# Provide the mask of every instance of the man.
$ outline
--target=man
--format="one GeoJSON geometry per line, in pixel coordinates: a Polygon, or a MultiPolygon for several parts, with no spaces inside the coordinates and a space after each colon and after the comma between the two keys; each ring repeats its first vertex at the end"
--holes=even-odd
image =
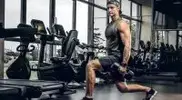
{"type": "MultiPolygon", "coordinates": [[[[121,19],[120,15],[121,13],[120,7],[120,3],[119,2],[115,0],[110,0],[112,1],[107,2],[107,7],[108,13],[112,20],[107,27],[105,31],[106,41],[107,46],[105,46],[109,49],[107,50],[108,56],[97,59],[91,61],[87,64],[86,73],[86,92],[85,97],[81,100],[93,100],[93,94],[95,82],[96,74],[95,76],[95,71],[102,69],[109,71],[110,70],[108,70],[111,65],[116,62],[121,64],[124,68],[123,72],[125,72],[127,68],[127,64],[130,56],[131,42],[131,36],[130,29],[127,23],[121,19]]],[[[152,100],[152,99],[157,92],[153,89],[149,87],[144,86],[137,84],[133,84],[127,85],[123,76],[122,75],[120,76],[115,75],[113,78],[115,82],[116,86],[119,91],[123,93],[128,92],[146,92],[146,95],[145,100],[152,100]]]]}

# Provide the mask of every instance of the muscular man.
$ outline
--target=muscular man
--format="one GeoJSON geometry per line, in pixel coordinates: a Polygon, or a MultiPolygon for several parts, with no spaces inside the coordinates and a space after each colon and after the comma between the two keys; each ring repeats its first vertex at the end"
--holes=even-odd
{"type": "MultiPolygon", "coordinates": [[[[116,62],[121,64],[125,69],[126,71],[127,67],[127,64],[130,56],[131,44],[131,36],[130,29],[127,23],[121,19],[120,15],[121,11],[120,8],[120,4],[118,1],[114,0],[109,0],[111,1],[107,2],[107,7],[108,13],[112,20],[107,27],[105,31],[106,41],[108,42],[106,42],[108,50],[107,49],[108,56],[97,59],[91,61],[87,64],[86,73],[86,93],[83,99],[81,100],[93,100],[93,94],[95,82],[96,74],[95,76],[95,71],[102,69],[107,70],[108,70],[111,65],[116,62]]],[[[144,86],[137,84],[129,84],[127,85],[125,80],[123,76],[114,76],[114,80],[117,88],[121,93],[132,92],[145,92],[146,94],[145,100],[152,100],[152,99],[157,92],[153,89],[149,87],[144,86]]]]}

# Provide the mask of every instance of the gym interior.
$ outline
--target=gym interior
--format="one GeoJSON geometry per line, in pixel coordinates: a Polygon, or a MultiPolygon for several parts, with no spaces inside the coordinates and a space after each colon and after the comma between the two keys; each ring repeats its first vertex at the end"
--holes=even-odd
{"type": "MultiPolygon", "coordinates": [[[[3,100],[81,100],[85,94],[85,69],[89,60],[102,57],[107,55],[105,47],[106,46],[105,29],[111,20],[107,13],[107,0],[0,0],[0,72],[0,99],[3,100]]],[[[182,96],[182,14],[182,0],[117,0],[121,3],[122,19],[124,20],[129,24],[132,37],[131,45],[132,45],[130,61],[129,62],[128,67],[134,74],[127,80],[128,84],[133,83],[139,83],[156,89],[158,93],[153,100],[181,100],[182,96]]],[[[108,72],[98,71],[100,72],[96,72],[96,81],[94,93],[94,100],[142,100],[145,94],[140,92],[134,93],[120,93],[115,86],[113,80],[108,76],[108,72]]]]}

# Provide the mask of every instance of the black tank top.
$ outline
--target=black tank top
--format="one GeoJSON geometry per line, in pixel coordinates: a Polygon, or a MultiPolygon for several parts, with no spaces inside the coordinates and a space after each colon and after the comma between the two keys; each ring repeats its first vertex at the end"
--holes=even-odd
{"type": "Polygon", "coordinates": [[[118,21],[120,21],[123,19],[119,19],[114,22],[109,23],[109,24],[106,28],[105,32],[106,40],[106,46],[108,49],[107,51],[108,55],[115,55],[120,57],[122,56],[121,54],[123,53],[124,45],[121,40],[120,33],[117,27],[118,21]]]}

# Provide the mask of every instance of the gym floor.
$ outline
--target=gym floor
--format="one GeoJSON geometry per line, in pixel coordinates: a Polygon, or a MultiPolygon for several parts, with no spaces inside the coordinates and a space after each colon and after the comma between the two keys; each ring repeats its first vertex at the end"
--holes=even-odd
{"type": "MultiPolygon", "coordinates": [[[[111,84],[109,85],[96,86],[94,94],[94,100],[141,100],[145,97],[145,93],[139,93],[141,92],[135,93],[119,93],[115,86],[116,85],[111,84]]],[[[140,83],[140,84],[148,86],[152,86],[154,88],[158,91],[158,93],[153,100],[182,100],[182,83],[168,82],[160,82],[156,83],[157,82],[153,83],[140,83]]],[[[81,99],[84,95],[85,90],[84,89],[80,89],[76,91],[78,92],[76,93],[71,95],[61,96],[56,99],[50,99],[53,100],[81,100],[81,99]]]]}

